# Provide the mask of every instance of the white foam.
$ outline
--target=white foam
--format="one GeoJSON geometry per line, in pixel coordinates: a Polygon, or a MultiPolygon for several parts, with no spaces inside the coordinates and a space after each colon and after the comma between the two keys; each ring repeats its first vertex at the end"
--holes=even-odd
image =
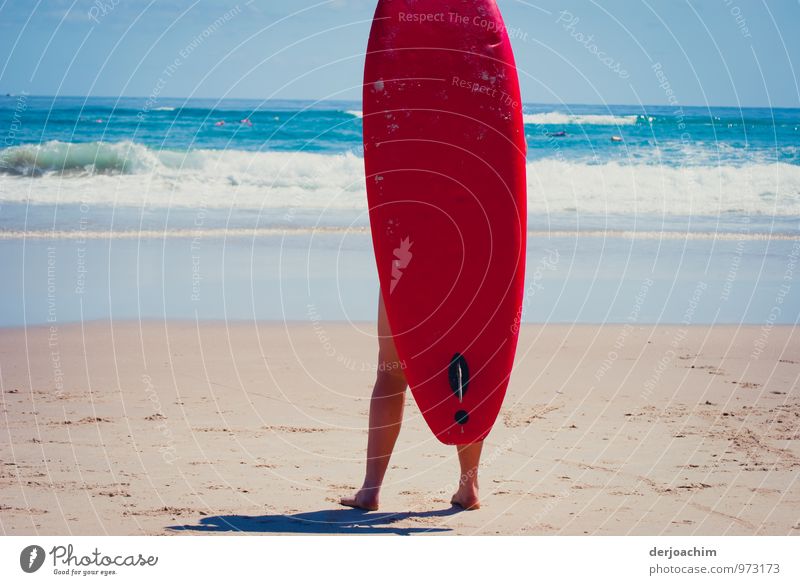
{"type": "Polygon", "coordinates": [[[363,159],[351,154],[327,155],[299,152],[255,152],[232,150],[157,151],[134,143],[68,145],[59,141],[44,144],[21,147],[0,152],[0,180],[0,201],[44,203],[79,203],[85,201],[100,204],[142,206],[204,206],[212,208],[244,207],[257,209],[261,207],[338,208],[350,209],[364,207],[364,180],[363,159]]]}
{"type": "Polygon", "coordinates": [[[545,159],[528,163],[528,201],[530,209],[556,212],[564,210],[597,213],[692,215],[716,215],[722,213],[746,213],[783,216],[800,215],[800,167],[783,163],[762,164],[676,167],[652,164],[620,164],[615,162],[596,165],[545,159]]]}
{"type": "MultiPolygon", "coordinates": [[[[133,143],[73,145],[51,143],[0,153],[0,172],[4,164],[7,173],[0,173],[0,202],[77,203],[158,207],[259,208],[331,209],[366,210],[363,159],[351,154],[334,155],[299,152],[254,152],[231,150],[157,151],[133,143]],[[41,176],[23,176],[25,167],[36,167],[41,176]],[[10,163],[17,174],[7,174],[10,163]]],[[[528,207],[534,214],[569,211],[598,213],[692,215],[714,215],[727,212],[800,217],[800,166],[783,163],[753,162],[741,166],[708,164],[680,168],[656,164],[594,164],[547,159],[528,162],[528,207]]]]}
{"type": "Polygon", "coordinates": [[[346,113],[355,117],[359,118],[363,118],[363,112],[359,110],[347,110],[346,113]]]}
{"type": "Polygon", "coordinates": [[[527,124],[550,125],[569,125],[573,124],[584,125],[610,125],[614,126],[629,125],[636,125],[639,116],[633,115],[624,116],[608,115],[578,114],[567,114],[553,111],[547,113],[523,114],[523,122],[527,124]]]}

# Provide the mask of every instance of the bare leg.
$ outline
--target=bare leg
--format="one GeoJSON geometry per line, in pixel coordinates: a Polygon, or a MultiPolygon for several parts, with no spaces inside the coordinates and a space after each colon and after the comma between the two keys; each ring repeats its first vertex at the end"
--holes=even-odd
{"type": "Polygon", "coordinates": [[[479,508],[480,504],[478,494],[478,470],[483,442],[481,441],[476,443],[457,446],[461,472],[458,489],[451,499],[451,503],[461,507],[466,510],[474,510],[479,508]]]}
{"type": "Polygon", "coordinates": [[[378,314],[379,356],[377,376],[370,403],[368,443],[367,450],[366,473],[362,488],[352,497],[340,499],[342,505],[377,511],[379,504],[379,492],[401,427],[407,383],[395,348],[382,299],[380,296],[378,314]]]}

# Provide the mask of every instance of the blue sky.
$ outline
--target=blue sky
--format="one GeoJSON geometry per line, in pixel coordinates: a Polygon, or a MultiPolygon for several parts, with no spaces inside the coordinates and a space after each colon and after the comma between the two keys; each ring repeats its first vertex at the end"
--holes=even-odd
{"type": "MultiPolygon", "coordinates": [[[[371,0],[237,0],[180,1],[176,0],[0,0],[0,92],[56,95],[147,96],[157,90],[161,96],[261,98],[358,99],[365,47],[375,2],[371,0]]],[[[665,80],[680,105],[709,105],[799,107],[800,39],[800,2],[796,0],[574,0],[498,0],[515,47],[525,103],[666,104],[665,80]]]]}

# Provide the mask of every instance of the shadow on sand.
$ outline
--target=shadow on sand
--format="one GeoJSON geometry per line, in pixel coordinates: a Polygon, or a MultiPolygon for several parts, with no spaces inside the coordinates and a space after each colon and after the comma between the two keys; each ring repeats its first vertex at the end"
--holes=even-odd
{"type": "Polygon", "coordinates": [[[239,515],[212,516],[200,518],[198,525],[168,526],[166,529],[180,531],[225,532],[287,533],[308,534],[390,534],[407,535],[421,533],[432,533],[449,532],[450,528],[438,526],[424,527],[397,527],[392,524],[408,519],[446,517],[457,513],[462,510],[455,506],[447,509],[422,512],[409,512],[393,513],[371,512],[351,508],[322,510],[312,512],[284,515],[243,516],[239,515]]]}

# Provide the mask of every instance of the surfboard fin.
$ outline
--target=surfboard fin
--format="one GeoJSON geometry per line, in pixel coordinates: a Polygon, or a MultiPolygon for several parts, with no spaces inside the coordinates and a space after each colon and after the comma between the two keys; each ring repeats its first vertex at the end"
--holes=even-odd
{"type": "Polygon", "coordinates": [[[461,403],[468,388],[469,382],[469,368],[465,357],[459,353],[455,353],[451,359],[448,371],[449,382],[451,389],[456,395],[461,403]]]}

